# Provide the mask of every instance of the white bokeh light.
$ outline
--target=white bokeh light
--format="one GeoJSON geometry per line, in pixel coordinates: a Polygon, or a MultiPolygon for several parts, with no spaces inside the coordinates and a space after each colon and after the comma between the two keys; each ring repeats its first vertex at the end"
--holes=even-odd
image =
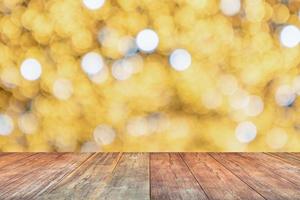
{"type": "Polygon", "coordinates": [[[112,68],[112,74],[114,78],[121,81],[126,80],[130,78],[133,72],[133,67],[130,61],[125,59],[121,59],[123,60],[119,60],[113,63],[112,68]]]}
{"type": "Polygon", "coordinates": [[[55,97],[61,100],[65,100],[69,99],[72,95],[73,91],[73,87],[71,81],[67,79],[58,79],[54,82],[52,90],[55,97]]]}
{"type": "Polygon", "coordinates": [[[115,139],[116,135],[115,131],[111,126],[105,125],[100,125],[98,126],[97,126],[93,133],[94,137],[94,141],[95,140],[97,144],[102,145],[108,145],[112,143],[115,139]]]}
{"type": "Polygon", "coordinates": [[[85,54],[82,59],[81,62],[81,66],[84,72],[88,74],[89,75],[93,75],[98,73],[104,67],[104,63],[103,59],[101,55],[95,52],[90,52],[86,54],[85,54]]]}
{"type": "Polygon", "coordinates": [[[300,40],[300,31],[297,26],[291,25],[287,25],[281,30],[280,35],[280,40],[281,44],[285,47],[290,48],[296,47],[299,44],[300,40]]]}
{"type": "Polygon", "coordinates": [[[233,16],[240,12],[241,6],[241,1],[239,0],[221,0],[220,3],[220,9],[224,15],[231,16],[233,16]]]}
{"type": "Polygon", "coordinates": [[[95,10],[99,9],[104,5],[105,1],[106,0],[83,0],[83,5],[84,3],[85,7],[91,10],[95,10]]]}
{"type": "Polygon", "coordinates": [[[38,129],[38,120],[36,116],[34,114],[30,113],[24,113],[26,114],[22,114],[18,120],[18,126],[21,131],[26,134],[31,134],[35,133],[38,129]]]}
{"type": "Polygon", "coordinates": [[[24,79],[31,81],[35,81],[35,80],[39,79],[42,73],[42,69],[41,65],[39,61],[33,58],[29,58],[25,60],[22,63],[20,68],[21,74],[22,75],[24,79]]]}
{"type": "Polygon", "coordinates": [[[141,31],[140,31],[137,36],[136,39],[136,43],[139,49],[144,52],[153,52],[157,47],[159,43],[159,38],[157,34],[154,30],[150,29],[145,29],[141,31]]]}
{"type": "Polygon", "coordinates": [[[288,85],[282,85],[276,90],[275,99],[278,105],[283,106],[288,106],[292,105],[296,98],[296,95],[293,88],[288,85]]]}
{"type": "Polygon", "coordinates": [[[183,49],[175,49],[171,54],[169,60],[171,67],[178,71],[183,71],[189,68],[192,62],[192,59],[190,54],[187,50],[183,49]]]}
{"type": "Polygon", "coordinates": [[[250,96],[249,99],[247,106],[245,108],[245,112],[247,116],[253,116],[251,117],[257,116],[262,113],[264,108],[264,104],[262,100],[259,96],[250,96]]]}
{"type": "Polygon", "coordinates": [[[255,139],[256,138],[257,130],[256,125],[249,121],[245,121],[238,124],[235,131],[236,137],[237,138],[239,142],[244,143],[249,143],[255,139]]]}
{"type": "Polygon", "coordinates": [[[149,133],[147,121],[144,117],[136,117],[131,119],[130,119],[127,125],[127,133],[131,135],[132,136],[140,136],[147,135],[149,133]]]}
{"type": "Polygon", "coordinates": [[[13,130],[14,129],[14,125],[12,120],[11,117],[5,114],[0,114],[0,135],[5,136],[9,135],[13,130]]]}

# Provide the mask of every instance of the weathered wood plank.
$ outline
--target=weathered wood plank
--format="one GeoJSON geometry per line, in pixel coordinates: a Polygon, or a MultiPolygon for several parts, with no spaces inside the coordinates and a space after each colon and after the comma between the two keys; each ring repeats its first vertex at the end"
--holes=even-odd
{"type": "Polygon", "coordinates": [[[66,177],[59,183],[38,196],[37,199],[54,199],[59,200],[68,199],[72,200],[83,199],[99,199],[101,193],[106,185],[109,178],[112,172],[115,168],[121,156],[121,153],[98,153],[81,165],[77,170],[70,174],[66,177]]]}
{"type": "Polygon", "coordinates": [[[183,153],[182,156],[185,161],[198,181],[209,198],[210,199],[222,199],[226,200],[239,199],[243,200],[247,199],[251,200],[258,199],[265,199],[259,195],[259,194],[238,178],[223,166],[207,153],[183,153]]]}
{"type": "Polygon", "coordinates": [[[296,166],[299,167],[300,167],[300,159],[299,159],[292,154],[286,153],[266,153],[266,154],[276,158],[283,161],[296,166]]]}
{"type": "Polygon", "coordinates": [[[286,153],[298,160],[300,160],[300,153],[286,153]]]}
{"type": "Polygon", "coordinates": [[[2,168],[8,165],[10,165],[16,162],[18,162],[23,159],[25,159],[36,154],[37,153],[0,153],[0,168],[2,168]]]}
{"type": "Polygon", "coordinates": [[[179,153],[155,153],[150,155],[150,163],[151,185],[151,199],[155,199],[159,200],[164,199],[166,200],[171,199],[187,199],[189,200],[208,199],[206,195],[182,159],[179,153]]]}
{"type": "Polygon", "coordinates": [[[269,169],[257,163],[255,159],[250,160],[243,157],[238,154],[234,153],[220,154],[222,153],[213,153],[212,156],[225,166],[233,173],[257,191],[263,196],[267,199],[285,200],[289,199],[293,200],[300,199],[300,188],[283,178],[274,173],[269,169]]]}
{"type": "Polygon", "coordinates": [[[0,189],[4,187],[10,183],[15,181],[19,178],[25,176],[23,175],[29,174],[33,172],[42,165],[48,163],[50,158],[51,159],[55,159],[65,154],[62,154],[50,153],[46,156],[40,153],[39,153],[24,159],[22,159],[17,162],[8,165],[4,163],[5,167],[0,168],[0,189]]]}
{"type": "Polygon", "coordinates": [[[257,164],[264,166],[275,174],[299,186],[300,186],[300,168],[273,157],[266,154],[260,153],[240,153],[238,154],[246,159],[249,159],[250,162],[254,160],[257,164]]]}
{"type": "Polygon", "coordinates": [[[136,200],[146,200],[150,199],[150,195],[149,172],[149,153],[124,153],[118,164],[108,180],[107,184],[102,193],[100,199],[108,199],[121,200],[125,199],[136,200]]]}
{"type": "Polygon", "coordinates": [[[133,154],[109,153],[88,154],[64,153],[39,153],[35,154],[23,153],[0,154],[0,199],[54,199],[58,200],[69,199],[150,199],[151,195],[153,199],[265,199],[300,199],[300,165],[299,154],[295,153],[208,153],[185,153],[181,154],[175,153],[157,153],[151,155],[150,170],[149,169],[149,154],[131,153],[133,154]]]}
{"type": "Polygon", "coordinates": [[[65,175],[69,173],[77,167],[82,162],[88,158],[91,154],[80,154],[78,155],[70,153],[60,154],[52,154],[40,153],[26,159],[21,160],[23,165],[16,168],[14,165],[11,165],[1,169],[0,180],[1,184],[0,191],[0,199],[31,199],[38,193],[59,182],[65,175]]]}

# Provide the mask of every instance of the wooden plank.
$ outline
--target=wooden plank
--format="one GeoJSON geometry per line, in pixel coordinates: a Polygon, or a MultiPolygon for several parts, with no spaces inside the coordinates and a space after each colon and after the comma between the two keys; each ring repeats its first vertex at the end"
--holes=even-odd
{"type": "Polygon", "coordinates": [[[247,199],[251,200],[258,199],[265,199],[233,174],[223,166],[207,153],[185,153],[181,155],[198,181],[209,198],[210,199],[222,199],[226,200],[239,199],[243,200],[247,199]]]}
{"type": "Polygon", "coordinates": [[[59,155],[55,153],[49,153],[46,158],[43,154],[39,153],[29,157],[26,157],[26,159],[22,159],[17,162],[14,162],[8,165],[4,163],[2,168],[0,168],[0,189],[9,184],[15,181],[19,178],[24,176],[25,175],[33,172],[42,165],[48,163],[50,158],[54,159],[58,157],[64,155],[62,154],[59,155]]]}
{"type": "Polygon", "coordinates": [[[37,199],[57,199],[55,200],[64,199],[99,199],[101,193],[106,185],[106,183],[115,167],[122,154],[120,153],[96,153],[92,158],[88,160],[80,166],[77,170],[70,174],[66,177],[58,184],[39,195],[38,195],[37,199]]]}
{"type": "Polygon", "coordinates": [[[300,188],[283,178],[274,173],[269,169],[257,163],[255,159],[250,160],[243,157],[235,153],[229,153],[225,154],[217,153],[213,153],[212,156],[225,166],[233,173],[257,191],[263,196],[267,199],[285,200],[289,199],[293,200],[300,199],[300,188]]]}
{"type": "Polygon", "coordinates": [[[159,200],[164,199],[166,200],[171,199],[187,199],[191,200],[204,199],[208,199],[206,195],[182,159],[179,153],[154,153],[150,155],[150,164],[151,186],[151,199],[155,199],[159,200]]]}
{"type": "Polygon", "coordinates": [[[8,165],[10,165],[16,162],[19,162],[21,160],[34,155],[37,153],[1,153],[0,156],[0,169],[8,165]]]}
{"type": "Polygon", "coordinates": [[[300,160],[300,153],[286,153],[298,160],[300,160]]]}
{"type": "Polygon", "coordinates": [[[296,152],[298,153],[294,152],[295,153],[289,152],[288,154],[292,155],[298,158],[299,160],[300,158],[300,153],[296,152]]]}
{"type": "Polygon", "coordinates": [[[298,160],[298,158],[291,154],[285,153],[265,153],[268,155],[283,161],[296,166],[299,167],[300,167],[300,160],[298,160]]]}
{"type": "Polygon", "coordinates": [[[35,155],[26,159],[22,160],[23,165],[16,168],[16,167],[12,165],[8,166],[1,170],[0,181],[1,181],[0,194],[0,199],[30,199],[38,193],[46,189],[59,182],[65,175],[69,173],[73,170],[92,154],[73,154],[69,153],[59,154],[51,154],[41,153],[35,155]],[[34,160],[30,159],[29,158],[34,158],[34,160]],[[3,180],[7,180],[4,183],[3,180]]]}
{"type": "Polygon", "coordinates": [[[277,159],[273,157],[266,154],[260,153],[240,153],[239,155],[245,158],[245,159],[249,159],[250,162],[254,160],[255,160],[256,163],[266,167],[266,168],[270,170],[275,174],[299,186],[300,186],[300,168],[298,167],[277,159]]]}
{"type": "Polygon", "coordinates": [[[149,172],[149,153],[127,153],[123,155],[107,183],[107,184],[102,193],[100,199],[106,199],[121,200],[125,199],[136,200],[146,200],[150,199],[150,195],[149,172]]]}

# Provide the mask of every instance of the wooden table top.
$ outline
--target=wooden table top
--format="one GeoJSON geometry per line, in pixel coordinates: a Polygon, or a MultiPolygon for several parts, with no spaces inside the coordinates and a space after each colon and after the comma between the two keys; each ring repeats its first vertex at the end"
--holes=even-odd
{"type": "Polygon", "coordinates": [[[288,200],[300,200],[300,153],[79,153],[0,153],[0,199],[53,199],[57,200],[64,199],[110,199],[114,200],[123,199],[127,200],[160,199],[184,199],[188,200],[197,199],[247,199],[252,200],[261,199],[288,200]]]}

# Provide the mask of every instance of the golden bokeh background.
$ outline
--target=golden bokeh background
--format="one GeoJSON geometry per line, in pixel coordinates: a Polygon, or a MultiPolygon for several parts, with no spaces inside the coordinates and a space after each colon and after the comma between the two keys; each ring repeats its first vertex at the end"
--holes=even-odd
{"type": "Polygon", "coordinates": [[[300,104],[298,96],[300,92],[300,31],[300,0],[105,0],[0,0],[0,151],[199,151],[300,151],[300,104]]]}

